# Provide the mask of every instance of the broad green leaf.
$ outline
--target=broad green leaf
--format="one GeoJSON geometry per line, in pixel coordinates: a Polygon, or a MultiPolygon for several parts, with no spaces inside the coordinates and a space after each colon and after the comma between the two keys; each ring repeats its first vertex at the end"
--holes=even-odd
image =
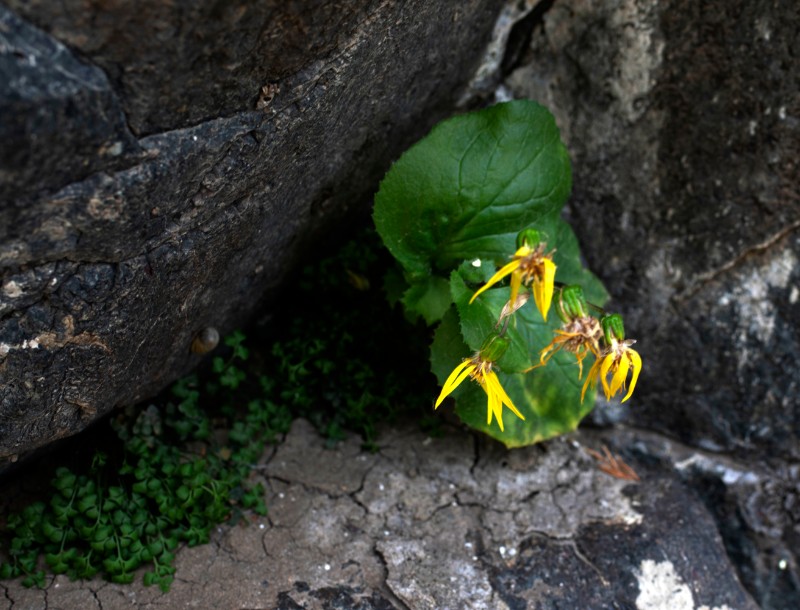
{"type": "MultiPolygon", "coordinates": [[[[452,370],[465,358],[471,356],[472,352],[463,340],[460,330],[460,321],[455,307],[451,307],[445,314],[434,332],[434,337],[431,349],[431,370],[440,382],[443,383],[452,370]]],[[[435,397],[431,397],[433,402],[435,397]]]]}
{"type": "MultiPolygon", "coordinates": [[[[500,312],[508,299],[508,289],[488,291],[482,299],[469,305],[469,301],[474,291],[467,287],[459,271],[453,271],[450,283],[453,299],[456,304],[461,322],[461,334],[471,350],[463,356],[466,357],[479,350],[484,341],[492,332],[497,330],[496,325],[500,312]]],[[[506,372],[518,372],[528,369],[531,365],[527,347],[524,339],[517,330],[517,320],[512,318],[506,330],[506,335],[512,340],[508,350],[498,362],[499,369],[506,372]]]]}
{"type": "Polygon", "coordinates": [[[393,306],[400,302],[409,285],[398,268],[392,267],[385,273],[383,281],[383,290],[390,305],[393,306]]]}
{"type": "Polygon", "coordinates": [[[463,278],[465,282],[476,284],[481,284],[489,280],[494,274],[496,270],[493,262],[477,258],[463,262],[458,268],[459,275],[463,278]]]}
{"type": "Polygon", "coordinates": [[[569,159],[552,115],[535,101],[517,100],[453,118],[438,124],[428,136],[409,149],[392,167],[382,182],[375,200],[374,221],[383,241],[405,269],[411,282],[422,280],[434,270],[447,273],[465,259],[483,258],[495,260],[507,256],[520,229],[560,210],[571,188],[571,172],[569,159]]]}
{"type": "MultiPolygon", "coordinates": [[[[478,351],[488,335],[496,330],[500,313],[510,296],[507,279],[469,303],[476,290],[514,255],[517,232],[530,226],[540,230],[557,266],[556,283],[582,285],[588,300],[601,307],[608,297],[601,283],[582,264],[576,237],[559,215],[571,187],[570,163],[551,113],[533,101],[514,101],[451,119],[442,123],[398,160],[385,178],[376,197],[374,219],[383,241],[404,269],[407,288],[402,299],[409,315],[422,315],[429,324],[440,319],[431,349],[431,368],[442,383],[458,364],[478,351]]],[[[504,433],[495,422],[487,426],[487,396],[480,387],[468,378],[452,393],[458,415],[467,423],[512,447],[526,445],[573,430],[594,405],[595,393],[591,389],[581,403],[581,383],[574,354],[557,353],[545,367],[532,368],[539,360],[539,352],[549,344],[560,321],[553,311],[545,324],[532,299],[501,327],[512,344],[496,365],[500,379],[515,405],[527,416],[523,422],[507,409],[503,413],[504,433]]],[[[593,362],[590,356],[584,366],[584,376],[593,362]]]]}
{"type": "MultiPolygon", "coordinates": [[[[588,391],[584,403],[580,404],[580,390],[574,358],[566,354],[557,356],[544,368],[538,368],[525,375],[498,373],[500,381],[514,403],[525,416],[525,421],[521,420],[505,407],[503,413],[504,430],[502,433],[496,421],[487,426],[487,396],[478,385],[467,379],[450,395],[456,399],[456,413],[464,423],[500,441],[510,448],[528,445],[574,430],[582,418],[590,412],[595,399],[593,390],[588,391]]],[[[455,308],[450,308],[437,328],[431,348],[432,370],[442,384],[455,366],[472,352],[461,337],[459,320],[455,308]]],[[[451,408],[446,401],[439,409],[451,408]]],[[[539,315],[529,303],[530,310],[539,315]]],[[[543,332],[549,335],[549,329],[543,332]]]]}
{"type": "MultiPolygon", "coordinates": [[[[505,408],[503,416],[505,430],[501,432],[497,424],[486,426],[486,397],[467,391],[457,401],[456,412],[465,423],[504,443],[508,448],[528,445],[572,431],[592,409],[595,401],[595,392],[589,389],[582,403],[580,397],[583,380],[578,380],[578,368],[574,355],[562,352],[553,357],[546,366],[536,368],[525,374],[511,374],[499,373],[500,381],[511,399],[526,419],[522,421],[505,408]]],[[[558,327],[556,317],[548,323],[543,322],[533,303],[529,303],[517,312],[521,322],[518,327],[526,343],[532,346],[535,360],[539,350],[549,343],[553,335],[552,330],[558,327]]],[[[587,374],[592,361],[591,355],[584,363],[583,375],[587,374]]]]}

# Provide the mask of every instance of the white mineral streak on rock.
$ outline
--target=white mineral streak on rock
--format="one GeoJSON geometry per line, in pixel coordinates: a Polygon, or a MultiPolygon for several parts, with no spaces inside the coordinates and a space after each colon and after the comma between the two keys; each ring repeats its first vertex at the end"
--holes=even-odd
{"type": "Polygon", "coordinates": [[[770,288],[787,289],[792,272],[798,261],[791,250],[786,249],[762,267],[753,269],[748,273],[742,276],[739,285],[733,292],[732,296],[742,320],[748,322],[745,328],[741,328],[739,332],[754,335],[763,343],[769,342],[774,331],[775,317],[775,305],[770,299],[770,288]]]}
{"type": "Polygon", "coordinates": [[[638,105],[637,101],[647,96],[655,84],[654,75],[661,65],[665,43],[656,36],[657,19],[650,3],[643,3],[636,0],[624,0],[612,14],[611,26],[615,30],[623,32],[624,41],[619,46],[620,53],[617,63],[617,78],[610,82],[611,90],[619,100],[627,119],[632,122],[638,119],[645,110],[647,105],[638,105]]]}
{"type": "Polygon", "coordinates": [[[10,280],[3,285],[3,291],[8,298],[17,298],[23,294],[23,292],[15,280],[10,280]]]}
{"type": "Polygon", "coordinates": [[[700,454],[696,453],[685,459],[676,463],[675,466],[679,471],[683,471],[689,468],[695,468],[706,473],[712,473],[720,478],[727,485],[743,484],[754,485],[760,482],[761,479],[757,473],[749,471],[740,470],[729,466],[721,462],[700,454]]]}
{"type": "Polygon", "coordinates": [[[510,32],[515,24],[526,16],[537,4],[539,0],[509,0],[501,11],[495,24],[491,40],[487,46],[484,56],[463,96],[457,104],[463,106],[471,99],[476,91],[481,91],[491,84],[501,65],[505,53],[510,32]]]}
{"type": "Polygon", "coordinates": [[[775,331],[776,303],[772,300],[770,292],[775,289],[786,291],[789,287],[791,273],[798,263],[797,258],[791,250],[785,249],[761,266],[751,268],[747,273],[742,273],[738,279],[738,285],[727,294],[720,298],[720,305],[733,305],[738,313],[739,323],[736,328],[731,329],[735,344],[739,346],[737,354],[738,364],[740,370],[749,364],[753,357],[760,357],[761,351],[755,356],[746,348],[754,339],[765,346],[769,344],[775,331]]]}
{"type": "Polygon", "coordinates": [[[636,599],[636,606],[638,610],[694,610],[694,603],[692,592],[675,571],[673,564],[668,561],[657,563],[652,560],[644,560],[641,564],[640,572],[636,574],[639,585],[640,593],[636,599]]]}
{"type": "Polygon", "coordinates": [[[691,589],[683,581],[670,561],[656,562],[652,560],[644,560],[641,564],[640,571],[636,573],[640,592],[636,600],[636,610],[736,610],[726,605],[710,607],[705,605],[696,608],[691,589]]]}

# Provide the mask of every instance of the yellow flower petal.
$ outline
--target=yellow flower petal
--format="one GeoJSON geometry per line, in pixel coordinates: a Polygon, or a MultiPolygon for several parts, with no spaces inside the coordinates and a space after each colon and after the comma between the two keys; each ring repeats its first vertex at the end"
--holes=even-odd
{"type": "Polygon", "coordinates": [[[439,406],[446,397],[468,376],[478,367],[470,360],[464,360],[452,371],[443,385],[441,392],[435,404],[435,410],[439,406]]]}
{"type": "Polygon", "coordinates": [[[610,388],[611,396],[616,395],[619,390],[624,384],[629,370],[630,364],[629,360],[626,357],[622,356],[617,362],[615,371],[612,380],[610,388]]]}
{"type": "Polygon", "coordinates": [[[487,396],[487,426],[491,424],[493,416],[498,422],[501,431],[504,431],[504,428],[502,416],[502,405],[499,398],[486,383],[485,379],[481,384],[481,386],[487,396]]]}
{"type": "Polygon", "coordinates": [[[584,398],[586,392],[589,387],[594,387],[597,382],[597,375],[599,374],[603,360],[600,358],[596,358],[595,361],[589,371],[586,380],[583,385],[581,395],[581,402],[583,402],[584,398]]]}
{"type": "Polygon", "coordinates": [[[443,390],[450,394],[463,380],[468,375],[475,370],[477,366],[472,359],[464,359],[451,373],[443,385],[443,390]]]}
{"type": "Polygon", "coordinates": [[[517,269],[520,264],[520,260],[514,260],[503,267],[491,277],[489,281],[474,294],[470,300],[470,304],[481,294],[503,278],[517,269]]]}
{"type": "Polygon", "coordinates": [[[518,295],[522,280],[522,277],[518,270],[511,273],[511,278],[510,285],[511,291],[509,301],[509,303],[514,304],[518,295]]]}
{"type": "Polygon", "coordinates": [[[539,295],[536,301],[537,306],[544,320],[546,321],[551,303],[554,290],[554,281],[556,270],[556,266],[550,258],[542,258],[543,268],[543,278],[535,280],[534,286],[536,291],[537,287],[539,295]]]}
{"type": "Polygon", "coordinates": [[[627,352],[631,361],[632,376],[629,389],[626,395],[621,402],[625,402],[632,394],[638,379],[638,377],[642,367],[642,363],[640,355],[634,349],[628,349],[627,352]]]}
{"type": "Polygon", "coordinates": [[[541,303],[543,298],[542,285],[538,278],[534,278],[532,285],[532,291],[537,309],[542,313],[542,307],[541,303]]]}
{"type": "Polygon", "coordinates": [[[486,376],[486,380],[500,400],[502,410],[502,404],[506,404],[518,418],[524,421],[525,417],[521,413],[515,406],[505,391],[496,374],[491,370],[486,376]]]}
{"type": "Polygon", "coordinates": [[[600,379],[602,383],[605,395],[607,400],[611,398],[612,394],[607,381],[607,377],[609,370],[614,362],[614,354],[610,353],[604,357],[602,363],[600,371],[600,379]]]}

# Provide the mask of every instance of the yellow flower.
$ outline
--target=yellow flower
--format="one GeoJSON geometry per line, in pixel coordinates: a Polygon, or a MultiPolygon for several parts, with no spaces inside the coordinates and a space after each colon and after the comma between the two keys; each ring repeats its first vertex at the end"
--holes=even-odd
{"type": "Polygon", "coordinates": [[[445,398],[450,394],[468,377],[480,385],[487,396],[487,425],[491,425],[493,418],[497,420],[500,430],[504,430],[502,415],[503,405],[507,406],[519,419],[525,419],[513,403],[503,388],[496,373],[492,370],[494,362],[504,352],[508,341],[502,337],[493,336],[485,342],[484,347],[470,358],[463,360],[448,376],[436,401],[434,408],[438,408],[445,398]]]}
{"type": "Polygon", "coordinates": [[[636,341],[630,340],[620,341],[612,337],[609,348],[599,357],[595,361],[584,383],[581,395],[582,401],[588,387],[595,387],[598,379],[600,380],[607,400],[626,388],[626,382],[629,371],[631,373],[631,379],[627,392],[621,402],[627,401],[633,392],[642,368],[642,361],[640,355],[630,347],[636,341]],[[608,381],[608,374],[612,375],[610,385],[608,381]]]}
{"type": "Polygon", "coordinates": [[[490,278],[490,280],[473,295],[470,301],[471,304],[479,295],[510,274],[511,278],[510,283],[511,291],[509,302],[514,304],[521,285],[532,285],[532,290],[535,302],[542,316],[546,320],[553,294],[556,266],[548,255],[544,255],[544,244],[540,244],[535,248],[531,248],[527,244],[520,246],[512,257],[512,261],[504,266],[490,278]]]}
{"type": "Polygon", "coordinates": [[[597,356],[599,352],[598,342],[602,335],[598,320],[590,315],[567,322],[561,329],[555,329],[555,338],[540,353],[540,362],[538,366],[544,366],[559,350],[563,349],[574,354],[579,366],[579,380],[582,376],[584,358],[590,353],[597,356]]]}
{"type": "Polygon", "coordinates": [[[589,307],[583,294],[583,290],[578,286],[565,286],[560,289],[555,306],[556,311],[563,322],[561,329],[555,330],[555,337],[540,353],[540,363],[532,368],[545,365],[559,350],[563,349],[575,355],[579,368],[579,379],[582,378],[583,366],[583,361],[590,352],[597,357],[600,353],[599,341],[603,338],[603,331],[599,320],[588,313],[589,307]]]}

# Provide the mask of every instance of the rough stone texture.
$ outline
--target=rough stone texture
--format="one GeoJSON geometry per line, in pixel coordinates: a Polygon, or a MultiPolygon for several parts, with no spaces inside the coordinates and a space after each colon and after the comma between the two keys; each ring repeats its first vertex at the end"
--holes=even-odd
{"type": "Polygon", "coordinates": [[[458,607],[547,608],[566,607],[721,610],[754,607],[733,576],[721,544],[764,609],[784,610],[800,606],[800,367],[800,270],[798,18],[793,3],[758,1],[548,0],[505,6],[476,3],[351,3],[349,13],[334,3],[272,6],[139,3],[134,13],[122,5],[7,2],[23,19],[0,7],[0,138],[0,215],[0,455],[76,430],[114,404],[146,396],[198,361],[187,353],[192,336],[207,325],[228,329],[281,274],[307,235],[363,198],[392,157],[463,97],[460,84],[483,94],[497,85],[497,66],[514,70],[498,93],[537,98],[554,110],[574,160],[574,193],[569,211],[590,265],[606,281],[646,362],[632,407],[601,405],[593,418],[632,425],[603,437],[632,452],[644,484],[627,488],[593,471],[577,449],[562,441],[508,454],[459,434],[428,443],[410,433],[386,444],[379,456],[360,455],[352,442],[329,454],[301,428],[267,465],[272,521],[221,531],[214,545],[183,551],[176,585],[166,599],[151,589],[53,582],[45,593],[10,586],[6,597],[24,607],[186,606],[199,598],[221,607],[398,608],[458,607]],[[303,58],[297,45],[314,48],[314,57],[303,58]],[[492,31],[489,57],[477,66],[492,31]],[[576,602],[575,585],[588,596],[576,602]]]}
{"type": "Polygon", "coordinates": [[[162,3],[10,2],[0,9],[0,250],[0,461],[76,431],[114,407],[148,397],[197,364],[199,357],[188,352],[193,337],[208,326],[226,332],[243,324],[267,289],[274,288],[319,231],[367,201],[390,160],[450,111],[480,63],[503,2],[397,2],[362,0],[354,2],[162,3]]]}
{"type": "Polygon", "coordinates": [[[798,190],[800,147],[800,63],[794,43],[798,36],[797,6],[771,2],[712,2],[629,0],[601,3],[569,0],[555,3],[532,34],[528,55],[506,83],[514,94],[540,99],[554,110],[573,159],[574,185],[570,213],[590,265],[604,280],[646,362],[629,420],[711,449],[800,460],[800,368],[794,365],[800,356],[800,265],[800,194],[798,190]]]}
{"type": "Polygon", "coordinates": [[[82,55],[106,74],[124,100],[122,104],[131,129],[138,136],[185,127],[237,113],[256,105],[262,86],[292,78],[316,59],[336,54],[364,35],[358,30],[379,16],[387,3],[377,0],[252,3],[174,2],[118,3],[112,6],[97,4],[89,11],[81,0],[69,0],[54,7],[51,2],[10,0],[7,6],[82,55]]]}
{"type": "Polygon", "coordinates": [[[800,250],[800,70],[798,10],[796,4],[767,1],[618,0],[600,3],[584,0],[558,0],[533,24],[528,24],[526,48],[500,94],[535,98],[553,109],[573,160],[574,184],[569,213],[590,267],[602,277],[614,298],[609,308],[620,311],[645,363],[634,398],[623,407],[600,404],[593,418],[653,430],[733,461],[729,468],[712,468],[702,459],[680,471],[715,514],[727,548],[744,582],[765,608],[792,608],[800,606],[800,514],[797,507],[800,478],[800,250]],[[737,478],[732,473],[759,471],[758,477],[737,478]]]}
{"type": "Polygon", "coordinates": [[[618,428],[610,435],[614,443],[630,448],[640,456],[658,464],[657,468],[671,468],[701,498],[712,513],[728,554],[746,587],[753,593],[763,610],[781,610],[795,608],[800,602],[800,564],[797,553],[800,536],[798,501],[800,497],[800,473],[797,466],[775,466],[702,451],[669,440],[658,434],[618,428]]]}
{"type": "Polygon", "coordinates": [[[754,610],[758,608],[740,586],[706,507],[668,470],[648,467],[644,462],[631,461],[644,480],[632,485],[599,472],[583,448],[605,442],[594,433],[581,433],[537,447],[511,451],[461,430],[446,428],[442,438],[429,438],[412,428],[395,430],[379,439],[380,451],[372,455],[360,451],[358,439],[351,438],[331,451],[306,421],[298,420],[284,443],[257,468],[266,485],[269,515],[242,526],[221,527],[211,544],[178,552],[176,580],[168,594],[137,584],[122,586],[94,581],[74,584],[59,576],[50,581],[46,590],[26,590],[17,583],[2,583],[8,606],[70,609],[188,607],[373,610],[553,610],[560,608],[663,610],[754,610]]]}

